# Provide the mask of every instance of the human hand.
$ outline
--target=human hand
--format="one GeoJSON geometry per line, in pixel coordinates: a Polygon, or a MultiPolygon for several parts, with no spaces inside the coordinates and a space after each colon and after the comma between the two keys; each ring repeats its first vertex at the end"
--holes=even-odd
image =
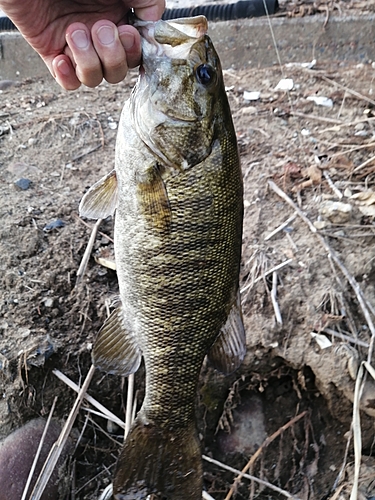
{"type": "Polygon", "coordinates": [[[141,54],[139,32],[132,26],[126,24],[126,14],[133,7],[138,18],[146,20],[159,20],[165,7],[164,0],[35,0],[0,0],[0,7],[14,23],[27,41],[40,55],[59,84],[67,90],[77,89],[82,83],[90,87],[96,87],[104,78],[110,83],[117,83],[126,77],[127,69],[139,65],[141,54]]]}

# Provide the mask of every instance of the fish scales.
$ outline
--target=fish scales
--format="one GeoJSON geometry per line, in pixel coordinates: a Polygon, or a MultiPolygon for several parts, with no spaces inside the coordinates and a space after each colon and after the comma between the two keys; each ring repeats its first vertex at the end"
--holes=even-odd
{"type": "Polygon", "coordinates": [[[91,217],[108,215],[116,205],[115,232],[115,254],[120,293],[120,303],[99,333],[94,349],[93,362],[105,371],[126,375],[136,370],[143,356],[146,371],[145,398],[118,460],[114,481],[115,499],[145,499],[152,493],[162,500],[197,500],[201,498],[202,482],[201,450],[195,424],[195,405],[198,377],[206,353],[215,366],[225,372],[233,371],[241,362],[245,352],[245,339],[238,291],[242,233],[243,203],[243,187],[235,134],[217,55],[207,34],[206,20],[200,17],[169,22],[136,22],[142,38],[143,62],[138,83],[122,112],[117,140],[115,172],[92,187],[81,202],[81,213],[91,217]]]}

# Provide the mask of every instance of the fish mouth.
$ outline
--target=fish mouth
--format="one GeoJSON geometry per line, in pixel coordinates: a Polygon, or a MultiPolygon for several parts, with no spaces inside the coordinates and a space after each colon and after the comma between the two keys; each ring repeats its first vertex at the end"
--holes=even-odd
{"type": "Polygon", "coordinates": [[[207,19],[203,16],[196,16],[196,17],[176,19],[169,21],[160,20],[155,22],[151,21],[145,21],[135,18],[131,22],[139,32],[142,39],[142,50],[143,58],[142,67],[147,60],[161,57],[165,57],[173,59],[185,59],[189,53],[191,47],[195,42],[206,34],[208,30],[208,26],[207,19]]]}

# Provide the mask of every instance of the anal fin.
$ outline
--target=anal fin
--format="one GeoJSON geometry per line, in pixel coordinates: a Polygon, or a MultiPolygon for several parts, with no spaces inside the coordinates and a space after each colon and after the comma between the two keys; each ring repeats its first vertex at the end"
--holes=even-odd
{"type": "Polygon", "coordinates": [[[87,191],[80,202],[79,209],[80,216],[82,216],[93,219],[103,219],[111,215],[113,215],[117,206],[117,179],[115,170],[113,170],[97,182],[87,191]]]}
{"type": "Polygon", "coordinates": [[[93,364],[99,369],[108,373],[126,376],[137,371],[141,361],[141,351],[137,344],[135,339],[125,324],[122,304],[120,303],[112,312],[100,330],[93,349],[92,358],[93,364]]]}
{"type": "Polygon", "coordinates": [[[233,372],[239,367],[243,360],[246,353],[246,337],[243,323],[240,297],[240,293],[238,292],[236,301],[233,305],[230,311],[226,322],[222,328],[217,339],[215,341],[208,354],[208,358],[215,368],[223,373],[229,374],[233,372]]]}

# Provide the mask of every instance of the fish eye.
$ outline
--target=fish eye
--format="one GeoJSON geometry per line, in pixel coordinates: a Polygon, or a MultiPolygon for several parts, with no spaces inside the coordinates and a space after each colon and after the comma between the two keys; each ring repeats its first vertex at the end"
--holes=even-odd
{"type": "Polygon", "coordinates": [[[201,64],[203,65],[199,65],[196,69],[196,77],[198,82],[206,86],[216,81],[216,72],[214,68],[210,65],[208,64],[201,64]]]}

